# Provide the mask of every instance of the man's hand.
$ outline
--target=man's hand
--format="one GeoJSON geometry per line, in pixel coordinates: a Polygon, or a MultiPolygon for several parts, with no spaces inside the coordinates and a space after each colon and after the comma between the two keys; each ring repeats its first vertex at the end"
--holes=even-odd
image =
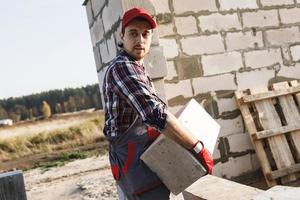
{"type": "Polygon", "coordinates": [[[213,166],[214,166],[213,159],[213,158],[209,151],[205,148],[203,143],[200,141],[198,141],[190,150],[200,162],[205,168],[206,169],[208,174],[212,174],[213,166]]]}

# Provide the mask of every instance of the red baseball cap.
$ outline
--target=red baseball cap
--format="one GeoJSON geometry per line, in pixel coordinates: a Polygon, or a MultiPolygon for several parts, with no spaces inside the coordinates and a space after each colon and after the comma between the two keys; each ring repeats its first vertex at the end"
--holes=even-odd
{"type": "Polygon", "coordinates": [[[127,26],[129,22],[133,20],[134,18],[141,17],[148,21],[150,24],[152,28],[152,29],[156,28],[157,24],[156,23],[149,13],[144,9],[143,8],[139,8],[135,7],[125,12],[122,19],[122,30],[123,32],[126,26],[127,26]]]}

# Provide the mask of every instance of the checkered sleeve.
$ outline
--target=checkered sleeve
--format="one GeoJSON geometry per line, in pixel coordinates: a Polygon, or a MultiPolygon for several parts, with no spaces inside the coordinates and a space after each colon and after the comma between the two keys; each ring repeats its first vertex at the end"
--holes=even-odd
{"type": "Polygon", "coordinates": [[[112,79],[114,83],[114,90],[121,98],[125,99],[128,104],[137,112],[145,123],[151,126],[153,126],[161,130],[165,128],[167,123],[166,104],[162,101],[152,92],[151,92],[149,80],[145,73],[143,68],[134,62],[119,62],[112,70],[112,79]]]}

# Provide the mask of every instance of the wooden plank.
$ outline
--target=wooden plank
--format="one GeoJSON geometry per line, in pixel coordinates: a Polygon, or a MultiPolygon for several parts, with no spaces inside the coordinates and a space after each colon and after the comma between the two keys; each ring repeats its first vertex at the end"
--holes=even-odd
{"type": "MultiPolygon", "coordinates": [[[[291,84],[291,86],[296,87],[294,86],[299,86],[299,82],[295,80],[290,82],[291,84]]],[[[300,105],[300,93],[296,94],[295,94],[298,105],[300,105]]]]}
{"type": "Polygon", "coordinates": [[[292,174],[300,171],[300,163],[296,164],[295,164],[289,167],[277,170],[275,170],[267,174],[268,179],[275,179],[285,176],[287,174],[292,174]]]}
{"type": "Polygon", "coordinates": [[[23,176],[22,171],[18,170],[20,171],[16,171],[0,174],[0,200],[25,200],[27,199],[25,189],[23,176]]]}
{"type": "Polygon", "coordinates": [[[252,102],[266,99],[273,98],[286,95],[289,94],[299,93],[300,91],[300,87],[298,84],[298,86],[286,88],[284,89],[270,91],[266,91],[258,94],[245,95],[239,100],[243,103],[248,103],[252,102]]]}
{"type": "MultiPolygon", "coordinates": [[[[277,167],[277,169],[280,169],[289,167],[295,163],[292,154],[285,136],[283,135],[278,135],[267,138],[271,151],[277,167]]],[[[263,100],[254,102],[256,109],[259,114],[259,121],[264,129],[267,130],[281,127],[281,122],[271,99],[267,99],[263,100]]],[[[296,180],[296,176],[293,174],[281,178],[281,182],[284,183],[290,182],[296,180]]],[[[255,94],[262,93],[269,90],[265,87],[257,88],[250,89],[251,94],[255,94]]]]}
{"type": "MultiPolygon", "coordinates": [[[[251,136],[250,138],[256,152],[256,154],[260,163],[266,181],[268,185],[268,186],[272,187],[271,186],[277,185],[276,181],[267,179],[266,174],[270,172],[271,172],[271,167],[269,162],[268,161],[266,153],[265,153],[262,141],[258,140],[253,140],[251,136]]],[[[244,120],[245,125],[249,133],[257,132],[257,130],[252,116],[247,105],[245,104],[240,104],[239,101],[237,101],[244,120]]],[[[243,97],[243,93],[240,91],[236,91],[235,94],[235,96],[237,100],[243,97]]]]}
{"type": "MultiPolygon", "coordinates": [[[[292,95],[287,95],[279,97],[279,101],[286,120],[287,124],[293,126],[295,126],[300,125],[300,116],[299,112],[292,95]]],[[[297,161],[300,161],[300,130],[296,130],[289,133],[291,138],[291,142],[295,150],[296,158],[297,161]]],[[[286,82],[283,82],[279,83],[273,84],[273,88],[276,90],[286,89],[290,87],[288,83],[286,82]]]]}
{"type": "Polygon", "coordinates": [[[280,135],[288,132],[300,130],[300,124],[298,124],[294,125],[282,126],[283,127],[267,130],[266,130],[254,133],[251,133],[252,138],[256,140],[261,139],[267,138],[271,136],[280,135]]]}

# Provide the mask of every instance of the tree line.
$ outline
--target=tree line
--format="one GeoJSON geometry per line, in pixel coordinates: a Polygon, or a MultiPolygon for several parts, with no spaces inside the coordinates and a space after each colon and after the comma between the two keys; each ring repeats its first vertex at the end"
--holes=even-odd
{"type": "Polygon", "coordinates": [[[40,93],[19,97],[13,97],[5,99],[0,100],[0,119],[4,119],[9,118],[16,122],[23,120],[32,120],[42,118],[46,118],[53,114],[65,113],[70,112],[79,111],[85,109],[93,108],[98,109],[102,109],[102,105],[100,96],[99,85],[95,84],[79,88],[67,88],[62,90],[58,89],[40,93]]]}

